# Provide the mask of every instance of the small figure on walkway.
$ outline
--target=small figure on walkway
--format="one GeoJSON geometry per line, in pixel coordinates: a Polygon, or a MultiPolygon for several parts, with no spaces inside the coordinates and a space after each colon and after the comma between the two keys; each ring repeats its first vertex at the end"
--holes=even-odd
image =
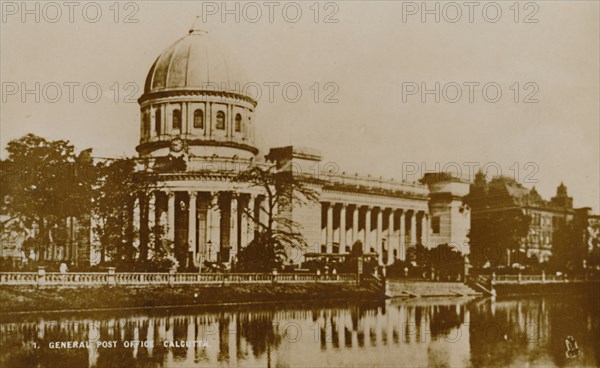
{"type": "Polygon", "coordinates": [[[66,264],[67,263],[62,262],[60,265],[59,270],[61,274],[66,274],[68,272],[68,268],[66,264]]]}
{"type": "Polygon", "coordinates": [[[567,347],[566,356],[568,358],[575,358],[580,356],[581,355],[581,351],[578,347],[578,345],[573,336],[569,336],[565,339],[566,349],[567,347]]]}

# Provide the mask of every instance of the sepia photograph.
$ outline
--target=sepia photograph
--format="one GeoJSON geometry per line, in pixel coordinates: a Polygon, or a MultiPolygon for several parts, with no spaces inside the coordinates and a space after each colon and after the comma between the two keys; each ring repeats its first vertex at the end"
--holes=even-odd
{"type": "Polygon", "coordinates": [[[0,1],[0,368],[276,367],[600,367],[600,0],[401,1],[395,0],[202,1],[195,0],[0,1]]]}

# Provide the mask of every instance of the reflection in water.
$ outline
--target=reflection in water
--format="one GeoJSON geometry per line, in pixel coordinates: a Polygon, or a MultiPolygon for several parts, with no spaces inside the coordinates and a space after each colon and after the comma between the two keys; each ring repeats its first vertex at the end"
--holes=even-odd
{"type": "Polygon", "coordinates": [[[297,306],[275,307],[262,306],[229,308],[218,311],[150,311],[143,315],[131,313],[126,316],[62,317],[55,315],[48,317],[29,316],[0,323],[0,366],[13,367],[31,366],[50,367],[128,367],[251,366],[358,366],[515,366],[536,365],[551,366],[582,365],[595,366],[599,361],[600,342],[597,297],[573,297],[569,299],[553,297],[495,300],[488,299],[392,300],[382,304],[362,304],[305,308],[297,306]],[[584,355],[576,360],[566,359],[564,339],[568,335],[575,336],[584,355]]]}

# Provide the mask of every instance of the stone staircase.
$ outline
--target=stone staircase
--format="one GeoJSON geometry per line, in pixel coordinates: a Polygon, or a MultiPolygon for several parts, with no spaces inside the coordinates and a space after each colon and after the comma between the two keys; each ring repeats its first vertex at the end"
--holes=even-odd
{"type": "Polygon", "coordinates": [[[465,284],[460,282],[437,282],[414,280],[400,280],[388,279],[386,285],[386,296],[391,297],[447,297],[452,296],[456,297],[465,296],[480,296],[483,294],[477,291],[465,284]]]}

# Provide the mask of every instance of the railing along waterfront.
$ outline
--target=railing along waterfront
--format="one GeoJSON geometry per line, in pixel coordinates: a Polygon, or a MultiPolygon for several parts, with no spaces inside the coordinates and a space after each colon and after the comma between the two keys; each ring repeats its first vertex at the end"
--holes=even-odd
{"type": "Polygon", "coordinates": [[[113,268],[109,268],[108,272],[70,272],[66,273],[46,272],[42,268],[37,272],[0,272],[0,286],[8,285],[13,286],[43,286],[66,287],[89,286],[118,286],[181,285],[193,285],[204,286],[237,284],[302,283],[329,283],[354,284],[358,281],[356,274],[326,274],[290,273],[179,273],[173,272],[153,273],[131,272],[115,272],[113,268]]]}
{"type": "Polygon", "coordinates": [[[540,274],[542,275],[523,275],[519,274],[517,275],[492,275],[490,280],[492,285],[511,284],[534,284],[557,283],[567,283],[590,282],[597,282],[600,280],[594,279],[589,279],[588,277],[579,275],[573,277],[561,275],[562,276],[540,274]]]}

